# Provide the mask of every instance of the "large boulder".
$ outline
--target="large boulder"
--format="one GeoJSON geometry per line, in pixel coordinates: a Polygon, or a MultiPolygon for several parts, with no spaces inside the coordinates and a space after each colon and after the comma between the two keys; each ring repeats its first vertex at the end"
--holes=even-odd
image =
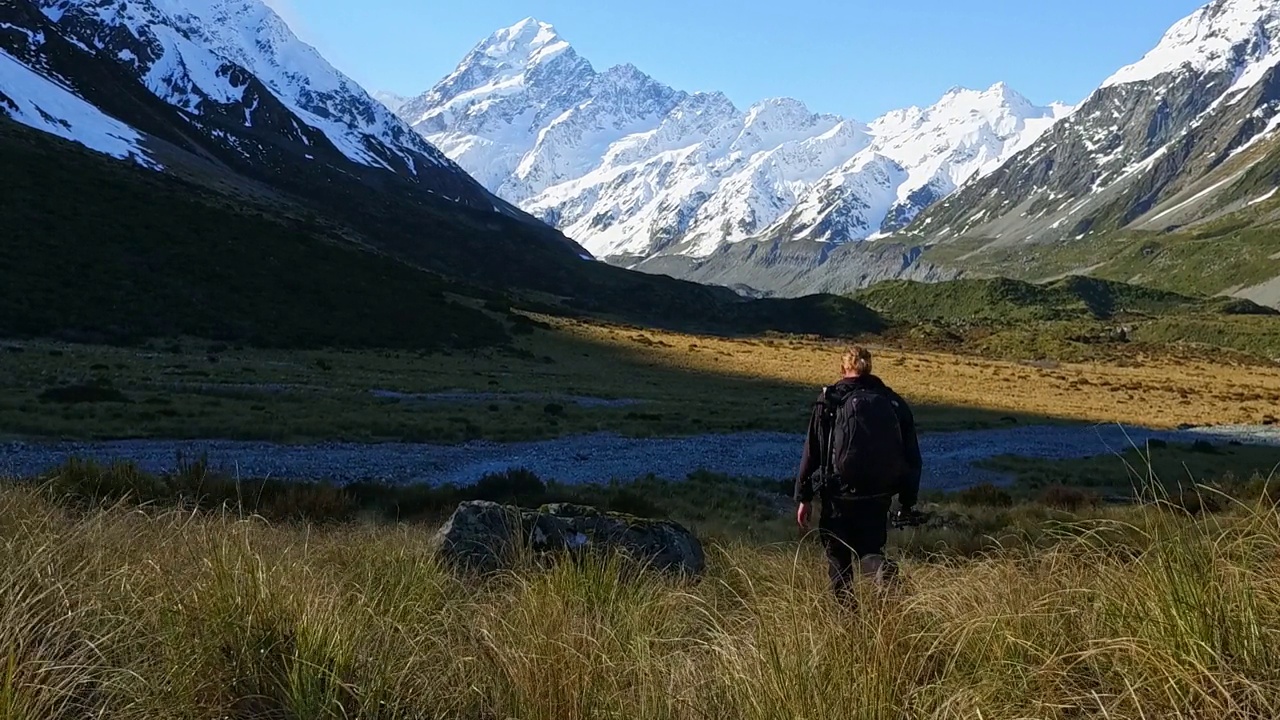
{"type": "Polygon", "coordinates": [[[618,552],[659,570],[682,575],[700,575],[705,568],[705,555],[698,538],[676,522],[602,511],[592,507],[572,504],[551,504],[532,510],[485,501],[470,501],[460,504],[432,541],[436,550],[449,565],[482,572],[490,572],[510,567],[521,556],[555,557],[565,555],[579,557],[592,552],[618,552]]]}

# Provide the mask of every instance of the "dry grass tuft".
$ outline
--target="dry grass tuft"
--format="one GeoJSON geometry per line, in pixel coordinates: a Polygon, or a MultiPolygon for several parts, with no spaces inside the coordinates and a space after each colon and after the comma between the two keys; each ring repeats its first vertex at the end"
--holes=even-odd
{"type": "Polygon", "coordinates": [[[651,576],[628,581],[615,560],[517,571],[485,580],[456,578],[435,562],[422,527],[354,524],[320,529],[223,514],[141,512],[125,507],[67,510],[31,490],[13,486],[0,493],[0,718],[110,717],[115,718],[627,718],[930,717],[1036,718],[1273,717],[1280,712],[1280,514],[1271,500],[1239,504],[1218,515],[1194,517],[1165,500],[1109,513],[1106,519],[1057,524],[1058,542],[1037,547],[1015,541],[973,557],[906,561],[903,585],[882,595],[863,587],[856,613],[830,601],[813,543],[761,546],[727,542],[709,547],[709,576],[689,587],[651,576]]]}

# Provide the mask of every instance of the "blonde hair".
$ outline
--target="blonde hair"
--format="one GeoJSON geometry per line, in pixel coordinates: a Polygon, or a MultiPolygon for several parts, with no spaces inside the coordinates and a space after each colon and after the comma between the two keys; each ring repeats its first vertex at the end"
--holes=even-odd
{"type": "Polygon", "coordinates": [[[872,371],[872,361],[870,352],[862,346],[851,346],[843,354],[841,367],[843,375],[857,375],[861,376],[870,375],[872,371]]]}

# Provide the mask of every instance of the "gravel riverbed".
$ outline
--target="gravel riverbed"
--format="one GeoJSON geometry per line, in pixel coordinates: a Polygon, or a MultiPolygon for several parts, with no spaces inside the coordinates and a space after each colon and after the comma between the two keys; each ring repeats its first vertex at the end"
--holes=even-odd
{"type": "MultiPolygon", "coordinates": [[[[754,432],[671,438],[628,438],[610,434],[578,435],[543,441],[512,443],[474,442],[462,445],[321,443],[298,445],[216,440],[199,441],[137,440],[97,442],[0,442],[0,476],[30,476],[50,469],[73,457],[107,462],[128,459],[148,471],[159,472],[175,468],[179,454],[191,459],[207,453],[211,465],[240,477],[337,481],[373,480],[393,483],[470,484],[488,473],[523,467],[543,478],[571,484],[632,479],[649,474],[678,480],[699,469],[739,476],[785,479],[795,476],[803,436],[793,434],[754,432]]],[[[1280,446],[1280,426],[1221,426],[1161,431],[1107,424],[1091,426],[1020,426],[987,430],[921,434],[924,463],[923,487],[949,490],[1005,478],[971,467],[973,462],[1000,454],[1048,459],[1082,457],[1117,452],[1154,438],[1178,443],[1199,440],[1280,446]]]]}

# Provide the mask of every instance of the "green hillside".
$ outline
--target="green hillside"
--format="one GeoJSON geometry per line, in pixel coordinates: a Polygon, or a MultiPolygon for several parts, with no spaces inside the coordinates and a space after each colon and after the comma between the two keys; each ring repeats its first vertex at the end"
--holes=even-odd
{"type": "MultiPolygon", "coordinates": [[[[1072,276],[1050,283],[1038,284],[1006,278],[968,279],[936,283],[893,281],[878,284],[853,294],[853,298],[899,321],[914,322],[934,321],[1013,324],[1038,321],[1089,320],[1107,320],[1136,315],[1158,315],[1220,309],[1223,303],[1135,285],[1084,276],[1072,276]]],[[[1234,304],[1243,309],[1250,308],[1251,303],[1240,301],[1234,304]]]]}
{"type": "Polygon", "coordinates": [[[727,333],[772,331],[848,335],[884,328],[877,315],[853,300],[834,296],[787,300],[746,300],[729,290],[624,270],[584,259],[555,230],[509,218],[350,184],[342,188],[300,196],[275,192],[231,174],[189,173],[181,179],[144,170],[0,118],[0,162],[7,172],[0,207],[8,231],[0,241],[0,261],[7,278],[0,290],[0,336],[45,336],[115,342],[185,335],[265,346],[370,346],[423,348],[493,344],[505,340],[502,317],[512,306],[685,330],[727,333]]]}
{"type": "Polygon", "coordinates": [[[922,257],[941,266],[986,275],[999,275],[1031,281],[1073,273],[1167,290],[1175,293],[1212,295],[1259,288],[1270,282],[1276,287],[1271,291],[1261,290],[1254,295],[1260,302],[1272,306],[1280,305],[1280,227],[1275,215],[1280,211],[1280,198],[1275,198],[1226,214],[1211,221],[1166,232],[1127,230],[1068,240],[1007,245],[989,244],[986,239],[972,238],[935,244],[925,249],[922,257]]]}
{"type": "Polygon", "coordinates": [[[410,347],[469,346],[501,343],[507,335],[498,319],[446,297],[449,286],[439,277],[346,242],[329,226],[284,214],[271,214],[159,174],[145,172],[0,120],[0,165],[5,168],[5,191],[0,196],[0,214],[7,230],[0,239],[0,267],[5,268],[0,294],[0,336],[50,336],[93,342],[131,342],[149,337],[186,335],[272,347],[329,345],[410,347]]]}
{"type": "Polygon", "coordinates": [[[1007,278],[969,279],[935,283],[889,281],[857,292],[852,297],[881,313],[905,341],[918,341],[927,345],[965,347],[985,355],[1018,359],[1072,360],[1144,350],[1163,350],[1200,346],[1219,348],[1267,359],[1280,358],[1280,311],[1242,299],[1185,295],[1143,286],[1090,277],[1072,276],[1041,285],[1007,278]]]}

